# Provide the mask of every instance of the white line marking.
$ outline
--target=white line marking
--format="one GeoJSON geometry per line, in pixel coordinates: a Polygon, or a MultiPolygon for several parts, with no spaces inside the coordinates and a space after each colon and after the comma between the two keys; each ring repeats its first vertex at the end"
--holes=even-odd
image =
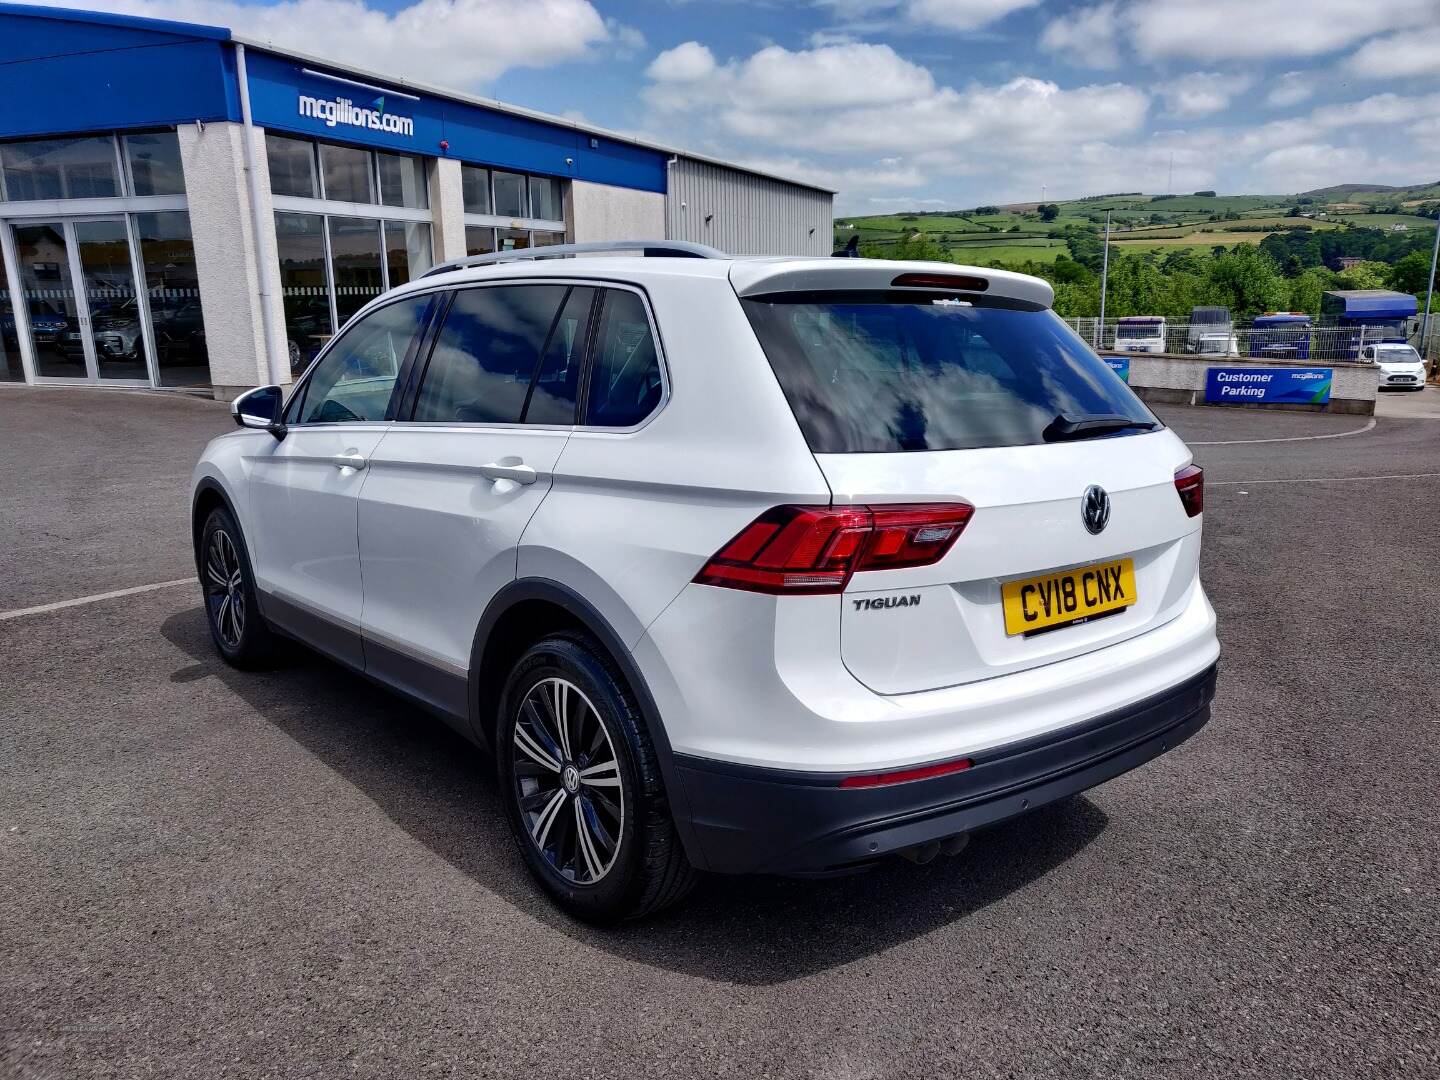
{"type": "Polygon", "coordinates": [[[1440,478],[1440,471],[1411,474],[1388,474],[1364,476],[1317,478],[1256,479],[1239,481],[1207,483],[1206,487],[1235,486],[1250,484],[1317,483],[1381,480],[1440,478]]]}
{"type": "Polygon", "coordinates": [[[1373,416],[1370,421],[1362,427],[1342,432],[1318,435],[1293,437],[1253,439],[1218,441],[1194,441],[1186,440],[1188,446],[1214,446],[1289,442],[1294,441],[1308,441],[1346,437],[1365,433],[1375,428],[1377,421],[1373,416]]]}
{"type": "Polygon", "coordinates": [[[0,622],[103,601],[187,584],[195,584],[194,577],[138,586],[75,598],[26,608],[0,612],[0,622]]]}

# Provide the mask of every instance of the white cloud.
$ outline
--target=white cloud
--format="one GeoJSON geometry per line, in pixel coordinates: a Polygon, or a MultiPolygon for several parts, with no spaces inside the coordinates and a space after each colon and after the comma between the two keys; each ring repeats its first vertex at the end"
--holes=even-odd
{"type": "Polygon", "coordinates": [[[1440,0],[1309,0],[1302,6],[1290,0],[1131,0],[1119,4],[1113,0],[1059,16],[1042,34],[1042,44],[1080,66],[1114,66],[1114,41],[1149,61],[1174,58],[1213,62],[1279,57],[1317,57],[1351,46],[1377,33],[1435,25],[1440,19],[1440,0]]]}
{"type": "Polygon", "coordinates": [[[1078,66],[1106,69],[1116,68],[1119,63],[1119,51],[1122,29],[1120,23],[1118,3],[1110,1],[1086,8],[1082,8],[1056,18],[1047,24],[1041,36],[1041,46],[1048,51],[1063,56],[1071,63],[1078,66]]]}
{"type": "Polygon", "coordinates": [[[1370,154],[1362,148],[1343,147],[1322,143],[1307,143],[1272,151],[1259,159],[1252,172],[1262,186],[1279,193],[1300,192],[1336,183],[1353,182],[1359,178],[1374,180],[1377,164],[1370,154]]]}
{"type": "Polygon", "coordinates": [[[1037,5],[1041,0],[911,0],[905,7],[905,15],[912,22],[954,32],[974,31],[997,21],[1016,11],[1037,5]]]}
{"type": "Polygon", "coordinates": [[[1353,75],[1367,79],[1390,79],[1415,76],[1436,76],[1440,71],[1437,67],[1440,56],[1440,23],[1422,30],[1404,31],[1370,40],[1347,59],[1343,67],[1353,75]]]}
{"type": "Polygon", "coordinates": [[[1313,96],[1316,90],[1316,79],[1312,74],[1300,71],[1289,71],[1275,78],[1265,100],[1270,107],[1281,108],[1290,107],[1301,103],[1313,96]]]}
{"type": "MultiPolygon", "coordinates": [[[[907,154],[967,148],[1000,161],[1016,153],[1052,154],[1055,148],[1085,140],[1128,134],[1140,128],[1149,105],[1145,93],[1121,84],[1063,89],[1053,82],[1022,76],[1000,85],[972,84],[962,89],[937,85],[928,70],[901,57],[887,45],[837,45],[795,52],[771,45],[744,59],[731,61],[688,80],[656,77],[644,94],[658,110],[689,123],[713,115],[725,132],[759,142],[831,153],[907,154]]],[[[712,57],[699,43],[687,43],[657,58],[651,75],[665,76],[675,69],[700,71],[712,57]]]]}
{"type": "Polygon", "coordinates": [[[849,25],[874,28],[887,23],[905,23],[957,33],[965,33],[981,29],[1015,12],[1039,4],[1043,0],[816,0],[817,6],[829,9],[849,25]]]}
{"type": "MultiPolygon", "coordinates": [[[[107,11],[228,27],[244,36],[358,66],[428,82],[464,87],[481,86],[516,67],[543,67],[586,57],[601,45],[633,50],[643,45],[643,35],[612,21],[608,23],[588,0],[418,0],[389,13],[363,0],[287,0],[272,4],[241,3],[236,0],[108,0],[107,11]]],[[[74,0],[37,0],[53,6],[74,6],[74,0]]]]}
{"type": "Polygon", "coordinates": [[[1310,115],[1310,122],[1321,129],[1334,129],[1362,125],[1379,128],[1393,126],[1435,115],[1440,112],[1440,93],[1420,96],[1404,96],[1391,93],[1384,93],[1356,101],[1316,108],[1310,115]]]}
{"type": "Polygon", "coordinates": [[[1166,100],[1168,113],[1182,117],[1198,117],[1218,112],[1230,104],[1232,99],[1250,89],[1254,81],[1252,77],[1209,72],[1197,72],[1169,79],[1154,89],[1166,100]]]}
{"type": "Polygon", "coordinates": [[[713,55],[707,47],[695,41],[688,41],[671,49],[661,52],[648,67],[646,73],[651,79],[664,83],[697,82],[706,78],[715,71],[716,63],[713,55]]]}

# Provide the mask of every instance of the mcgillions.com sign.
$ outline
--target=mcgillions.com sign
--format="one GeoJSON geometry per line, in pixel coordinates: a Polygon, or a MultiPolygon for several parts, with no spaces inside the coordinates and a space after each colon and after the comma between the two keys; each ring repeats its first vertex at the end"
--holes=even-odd
{"type": "Polygon", "coordinates": [[[1333,370],[1316,368],[1268,368],[1248,367],[1210,367],[1207,372],[1205,402],[1220,402],[1324,404],[1329,402],[1333,380],[1333,370]]]}
{"type": "Polygon", "coordinates": [[[348,98],[322,99],[301,95],[297,98],[299,115],[323,121],[329,129],[341,124],[405,136],[414,136],[414,120],[410,117],[384,112],[384,97],[378,97],[368,106],[357,106],[348,98]]]}

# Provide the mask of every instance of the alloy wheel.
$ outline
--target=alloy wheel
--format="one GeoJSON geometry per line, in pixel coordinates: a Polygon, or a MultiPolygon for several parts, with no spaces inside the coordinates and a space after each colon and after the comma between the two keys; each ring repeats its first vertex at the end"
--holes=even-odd
{"type": "Polygon", "coordinates": [[[513,730],[512,749],[515,795],[531,843],[558,873],[573,884],[592,885],[604,878],[616,861],[624,828],[625,802],[617,755],[609,732],[591,701],[575,684],[554,676],[537,682],[524,696],[513,730]]]}
{"type": "Polygon", "coordinates": [[[244,634],[246,613],[242,566],[234,541],[224,529],[216,529],[211,535],[206,551],[204,568],[207,605],[214,628],[221,641],[230,649],[239,649],[244,634]]]}

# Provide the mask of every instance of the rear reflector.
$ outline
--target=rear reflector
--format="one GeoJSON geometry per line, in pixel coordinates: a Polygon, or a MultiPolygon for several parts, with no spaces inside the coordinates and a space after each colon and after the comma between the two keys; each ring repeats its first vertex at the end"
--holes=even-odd
{"type": "Polygon", "coordinates": [[[968,275],[933,273],[904,273],[892,279],[892,287],[906,287],[983,292],[988,290],[989,283],[987,279],[968,275]]]}
{"type": "Polygon", "coordinates": [[[1202,468],[1193,464],[1178,471],[1174,477],[1174,483],[1187,515],[1192,518],[1203,512],[1204,492],[1204,476],[1202,468]]]}
{"type": "Polygon", "coordinates": [[[969,758],[933,765],[876,774],[851,776],[843,778],[838,785],[842,788],[871,788],[934,778],[966,770],[972,767],[973,763],[969,758]]]}
{"type": "Polygon", "coordinates": [[[961,534],[975,510],[967,503],[833,507],[823,506],[779,506],[764,512],[714,555],[694,579],[698,583],[765,593],[810,595],[842,592],[855,572],[931,565],[943,558],[961,534]]]}

